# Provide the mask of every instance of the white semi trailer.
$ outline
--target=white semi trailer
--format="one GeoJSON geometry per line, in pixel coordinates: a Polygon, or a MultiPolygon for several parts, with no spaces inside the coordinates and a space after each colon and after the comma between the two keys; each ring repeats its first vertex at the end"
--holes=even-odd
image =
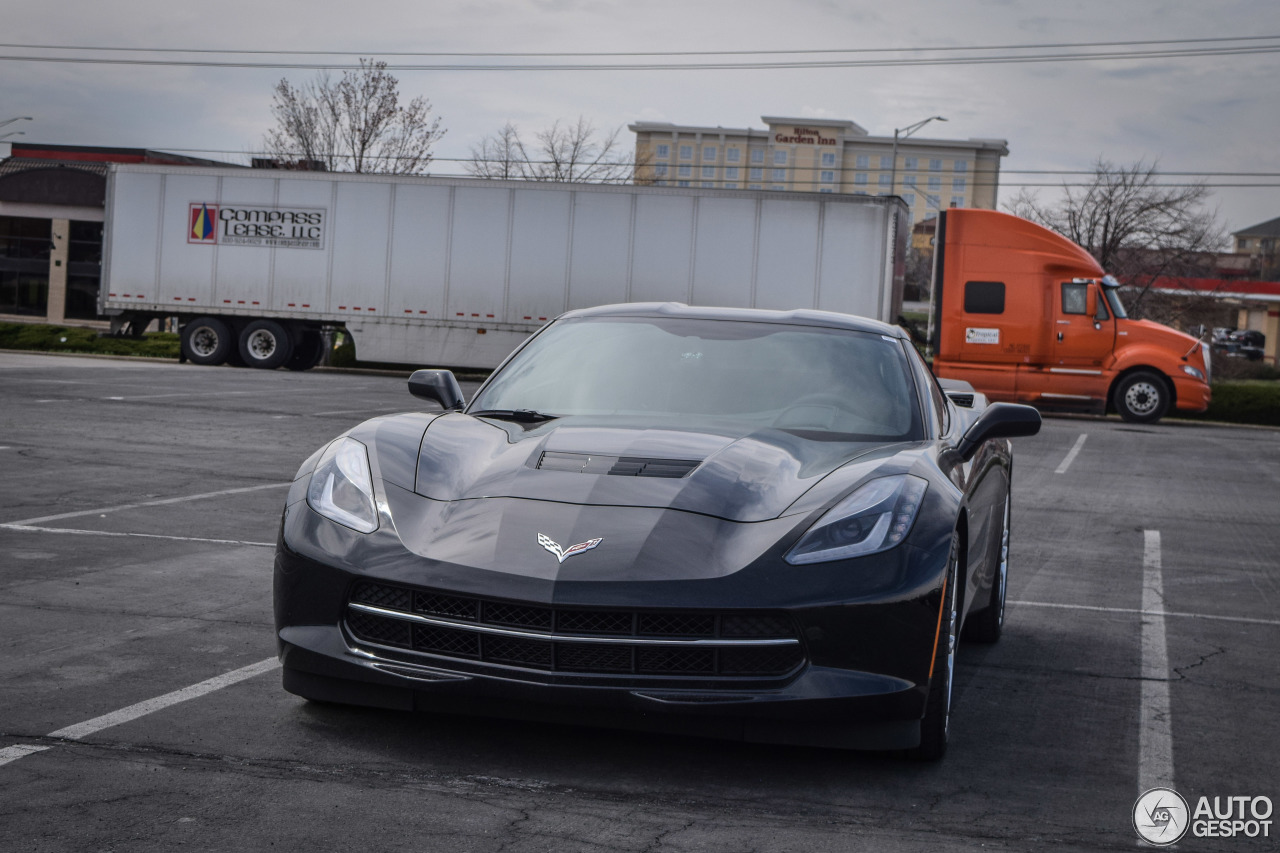
{"type": "Polygon", "coordinates": [[[900,312],[905,248],[911,222],[905,205],[896,198],[831,194],[529,182],[170,166],[114,165],[108,177],[101,309],[118,328],[140,329],[157,317],[179,317],[184,354],[193,362],[307,369],[321,358],[321,330],[341,327],[353,337],[360,360],[418,365],[493,367],[538,327],[568,309],[620,302],[673,301],[699,305],[780,309],[819,308],[894,322],[900,312]]]}

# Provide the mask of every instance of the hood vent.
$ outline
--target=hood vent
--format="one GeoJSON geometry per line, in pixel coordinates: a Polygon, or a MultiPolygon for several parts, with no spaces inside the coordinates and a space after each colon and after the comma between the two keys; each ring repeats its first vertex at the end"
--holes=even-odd
{"type": "Polygon", "coordinates": [[[700,464],[700,460],[691,460],[656,458],[600,455],[546,451],[541,456],[536,467],[541,470],[624,476],[670,478],[684,478],[700,464]]]}

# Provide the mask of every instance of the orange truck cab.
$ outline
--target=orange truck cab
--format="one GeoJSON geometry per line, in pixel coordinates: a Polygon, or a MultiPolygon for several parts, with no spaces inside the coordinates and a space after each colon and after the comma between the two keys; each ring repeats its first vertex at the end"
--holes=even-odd
{"type": "Polygon", "coordinates": [[[1028,403],[1041,408],[1099,413],[1116,410],[1125,421],[1153,422],[1172,411],[1202,412],[1211,402],[1209,346],[1193,337],[1154,322],[1128,318],[1118,293],[1119,284],[1083,248],[1054,232],[1019,217],[989,210],[953,209],[940,213],[936,241],[930,341],[935,375],[965,381],[992,400],[1028,403]]]}

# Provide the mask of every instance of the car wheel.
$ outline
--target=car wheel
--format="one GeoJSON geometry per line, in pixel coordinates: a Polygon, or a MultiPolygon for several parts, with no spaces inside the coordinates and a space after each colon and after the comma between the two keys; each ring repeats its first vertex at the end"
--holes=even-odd
{"type": "Polygon", "coordinates": [[[257,368],[274,369],[284,365],[292,355],[293,345],[287,330],[280,324],[271,320],[257,320],[247,324],[241,333],[239,343],[239,352],[246,365],[257,368]]]}
{"type": "Polygon", "coordinates": [[[188,323],[183,327],[181,337],[181,347],[187,359],[193,363],[203,365],[218,365],[224,363],[235,348],[235,342],[230,331],[225,323],[213,317],[202,317],[188,323]]]}
{"type": "Polygon", "coordinates": [[[1117,386],[1113,402],[1122,419],[1127,422],[1146,423],[1158,421],[1167,412],[1170,401],[1170,393],[1164,379],[1157,374],[1145,371],[1139,371],[1124,378],[1117,386]]]}
{"type": "Polygon", "coordinates": [[[1005,503],[997,565],[993,577],[989,602],[981,612],[973,615],[964,628],[966,638],[981,643],[995,643],[1000,639],[1003,627],[1007,594],[1007,580],[1011,511],[1011,496],[1007,493],[1005,503]]]}
{"type": "Polygon", "coordinates": [[[909,750],[909,755],[916,760],[935,761],[942,758],[947,748],[959,623],[958,603],[956,592],[959,575],[959,534],[953,531],[945,583],[925,713],[921,723],[921,740],[919,746],[909,750]]]}
{"type": "Polygon", "coordinates": [[[292,356],[285,364],[286,369],[294,371],[306,371],[318,364],[323,355],[323,340],[321,334],[314,330],[306,329],[300,331],[295,342],[292,356]]]}

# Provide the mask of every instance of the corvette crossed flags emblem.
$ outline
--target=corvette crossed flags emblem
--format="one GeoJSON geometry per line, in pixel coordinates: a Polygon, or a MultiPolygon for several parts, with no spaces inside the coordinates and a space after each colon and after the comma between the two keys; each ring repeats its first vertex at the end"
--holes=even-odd
{"type": "Polygon", "coordinates": [[[538,533],[538,542],[542,547],[556,556],[559,562],[563,563],[566,558],[593,549],[602,542],[602,538],[595,538],[564,549],[556,542],[546,535],[538,533]]]}

